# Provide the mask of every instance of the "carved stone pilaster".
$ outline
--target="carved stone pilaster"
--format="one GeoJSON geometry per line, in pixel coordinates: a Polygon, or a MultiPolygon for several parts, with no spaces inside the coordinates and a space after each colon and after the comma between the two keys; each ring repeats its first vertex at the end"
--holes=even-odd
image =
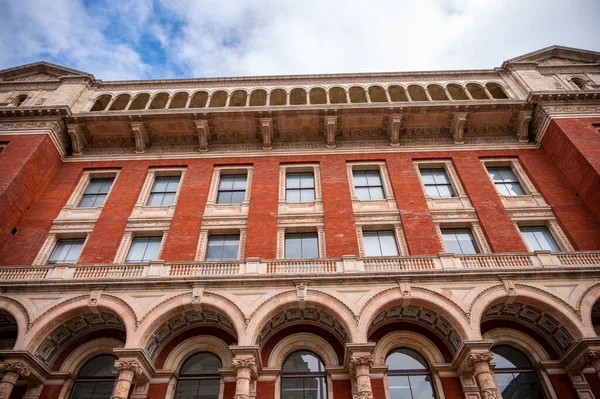
{"type": "Polygon", "coordinates": [[[272,118],[260,118],[260,127],[261,135],[263,142],[263,149],[267,150],[272,148],[273,128],[273,123],[272,118]]]}
{"type": "Polygon", "coordinates": [[[30,371],[27,367],[20,363],[4,363],[0,365],[0,369],[3,373],[2,379],[0,382],[0,399],[8,399],[19,377],[27,377],[30,375],[30,371]]]}
{"type": "Polygon", "coordinates": [[[207,151],[208,147],[210,132],[209,124],[208,120],[196,120],[195,123],[196,128],[199,138],[199,147],[200,151],[207,151]]]}
{"type": "Polygon", "coordinates": [[[114,373],[117,374],[117,379],[110,399],[127,399],[135,376],[141,376],[143,373],[143,369],[138,360],[126,361],[116,360],[114,366],[114,373]]]}
{"type": "Polygon", "coordinates": [[[87,140],[80,127],[78,124],[67,124],[67,133],[71,139],[72,149],[74,155],[81,155],[87,143],[87,140]]]}
{"type": "Polygon", "coordinates": [[[356,384],[357,392],[354,396],[355,399],[372,399],[373,397],[370,376],[371,367],[373,364],[373,355],[361,355],[359,356],[352,356],[350,359],[350,365],[356,379],[356,384]]]}
{"type": "Polygon", "coordinates": [[[532,120],[532,111],[520,111],[517,117],[516,126],[516,132],[519,142],[525,143],[528,142],[529,128],[530,124],[532,120]]]}
{"type": "Polygon", "coordinates": [[[400,139],[400,131],[402,119],[402,114],[392,114],[389,119],[388,130],[388,134],[390,138],[390,146],[398,146],[400,139]]]}
{"type": "Polygon", "coordinates": [[[490,363],[493,358],[492,352],[485,352],[479,353],[470,354],[467,360],[467,365],[473,368],[478,382],[482,399],[501,399],[501,396],[496,384],[494,375],[491,371],[490,363]]]}
{"type": "Polygon", "coordinates": [[[327,139],[327,146],[330,148],[334,148],[336,145],[335,141],[335,137],[337,133],[337,116],[325,116],[325,131],[327,139]]]}
{"type": "Polygon", "coordinates": [[[136,153],[143,153],[146,151],[149,141],[148,135],[143,122],[131,122],[130,126],[135,139],[136,153]]]}
{"type": "Polygon", "coordinates": [[[451,127],[451,133],[455,144],[464,144],[464,131],[466,126],[467,118],[468,113],[464,112],[458,112],[454,114],[454,115],[451,127]]]}
{"type": "Polygon", "coordinates": [[[250,385],[251,379],[256,378],[258,368],[254,358],[235,358],[232,362],[233,369],[236,373],[236,389],[234,399],[249,399],[250,391],[250,385]]]}

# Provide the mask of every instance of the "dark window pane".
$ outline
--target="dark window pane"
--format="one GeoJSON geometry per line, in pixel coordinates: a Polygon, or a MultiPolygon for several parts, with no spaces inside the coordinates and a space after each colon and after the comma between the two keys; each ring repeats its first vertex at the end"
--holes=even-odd
{"type": "Polygon", "coordinates": [[[183,364],[180,370],[180,376],[209,375],[217,375],[219,369],[223,366],[220,360],[215,354],[204,352],[192,356],[183,364]]]}
{"type": "Polygon", "coordinates": [[[318,248],[318,239],[316,233],[310,233],[306,234],[303,234],[302,243],[302,258],[308,259],[317,258],[319,257],[318,248]]]}
{"type": "Polygon", "coordinates": [[[302,258],[302,240],[300,234],[286,234],[285,243],[285,259],[297,259],[302,258]]]}
{"type": "Polygon", "coordinates": [[[532,367],[530,363],[524,355],[518,351],[510,347],[503,346],[499,346],[492,349],[492,351],[494,354],[494,362],[496,362],[496,369],[531,369],[532,367]]]}
{"type": "Polygon", "coordinates": [[[295,378],[285,377],[281,379],[281,386],[282,398],[291,399],[304,399],[304,383],[303,378],[295,378]]]}
{"type": "Polygon", "coordinates": [[[320,373],[325,372],[325,367],[320,358],[313,353],[308,351],[298,351],[289,356],[285,361],[282,370],[283,374],[290,373],[307,373],[311,372],[320,373]]]}
{"type": "Polygon", "coordinates": [[[92,196],[84,195],[78,206],[78,207],[83,208],[88,207],[92,207],[95,201],[96,196],[92,196]]]}
{"type": "Polygon", "coordinates": [[[388,355],[386,359],[386,363],[388,366],[388,370],[428,370],[428,366],[426,362],[422,356],[413,350],[406,348],[400,348],[395,350],[388,355]]]}
{"type": "Polygon", "coordinates": [[[56,246],[53,251],[48,261],[49,264],[56,263],[74,263],[79,255],[82,247],[84,243],[85,239],[64,239],[58,241],[56,246]]]}
{"type": "Polygon", "coordinates": [[[474,254],[479,253],[477,246],[470,230],[468,229],[441,229],[445,245],[447,251],[457,254],[474,254]]]}
{"type": "Polygon", "coordinates": [[[232,202],[232,193],[231,191],[227,191],[225,192],[220,192],[218,193],[217,202],[219,204],[231,204],[232,202]]]}
{"type": "Polygon", "coordinates": [[[78,375],[78,378],[92,378],[97,377],[110,378],[114,378],[114,374],[112,372],[114,367],[114,363],[117,358],[111,355],[101,355],[91,360],[83,366],[78,375]]]}
{"type": "Polygon", "coordinates": [[[525,194],[521,187],[519,183],[504,183],[505,188],[507,193],[510,193],[506,195],[516,196],[517,195],[523,195],[525,194]]]}

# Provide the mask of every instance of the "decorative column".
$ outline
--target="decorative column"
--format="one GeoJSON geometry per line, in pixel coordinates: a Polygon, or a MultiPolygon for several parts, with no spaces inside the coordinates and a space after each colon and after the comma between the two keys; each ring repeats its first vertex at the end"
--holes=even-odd
{"type": "Polygon", "coordinates": [[[233,359],[232,364],[236,374],[236,389],[234,399],[249,399],[250,391],[250,385],[251,379],[256,377],[257,371],[257,366],[256,361],[252,358],[236,358],[238,359],[233,359]]]}
{"type": "Polygon", "coordinates": [[[0,369],[3,373],[2,379],[0,383],[0,399],[8,399],[17,381],[20,376],[24,377],[28,377],[30,374],[30,370],[21,363],[5,363],[0,365],[0,369]]]}
{"type": "Polygon", "coordinates": [[[124,361],[116,360],[113,373],[117,374],[117,380],[110,399],[128,399],[129,394],[132,383],[135,376],[139,376],[143,374],[143,370],[140,364],[137,360],[129,361],[124,361]]]}
{"type": "Polygon", "coordinates": [[[586,365],[591,363],[595,370],[598,376],[600,377],[600,350],[592,350],[587,352],[586,352],[581,359],[582,366],[585,367],[586,365]]]}
{"type": "Polygon", "coordinates": [[[483,353],[478,353],[469,355],[467,362],[468,367],[473,367],[480,389],[482,399],[501,399],[500,393],[496,385],[495,378],[490,367],[490,361],[492,360],[493,356],[492,352],[485,352],[483,353]]]}
{"type": "Polygon", "coordinates": [[[354,372],[356,382],[357,392],[352,399],[373,399],[370,375],[371,367],[373,364],[373,355],[367,355],[365,356],[353,356],[350,360],[350,365],[354,372]]]}

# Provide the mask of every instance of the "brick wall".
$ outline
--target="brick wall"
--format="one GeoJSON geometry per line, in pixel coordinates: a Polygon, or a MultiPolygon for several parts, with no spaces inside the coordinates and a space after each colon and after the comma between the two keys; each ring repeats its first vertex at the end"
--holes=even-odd
{"type": "Polygon", "coordinates": [[[443,387],[444,395],[446,399],[463,399],[464,395],[459,377],[442,377],[440,379],[443,387]]]}
{"type": "Polygon", "coordinates": [[[550,374],[549,377],[550,380],[558,398],[563,399],[578,399],[576,392],[567,374],[550,374]]]}
{"type": "Polygon", "coordinates": [[[596,373],[584,373],[586,380],[590,387],[595,398],[600,398],[600,379],[596,373]]]}
{"type": "Polygon", "coordinates": [[[352,386],[350,380],[332,380],[332,387],[334,399],[352,399],[352,386]]]}
{"type": "Polygon", "coordinates": [[[167,390],[168,388],[168,384],[150,384],[148,390],[147,399],[165,399],[167,390]]]}
{"type": "MultiPolygon", "coordinates": [[[[62,389],[62,385],[45,385],[41,391],[39,399],[58,399],[61,391],[62,389]]],[[[148,399],[157,399],[159,398],[152,398],[148,397],[148,399]]],[[[163,398],[165,397],[161,398],[160,399],[165,399],[163,398]]]]}
{"type": "Polygon", "coordinates": [[[259,381],[257,382],[257,386],[256,393],[257,393],[256,397],[262,399],[274,399],[275,397],[275,381],[259,381]]]}

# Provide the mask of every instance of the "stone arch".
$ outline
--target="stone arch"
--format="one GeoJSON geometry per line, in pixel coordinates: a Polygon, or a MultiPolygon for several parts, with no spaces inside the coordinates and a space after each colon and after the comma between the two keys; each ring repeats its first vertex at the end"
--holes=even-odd
{"type": "Polygon", "coordinates": [[[149,109],[165,109],[168,101],[170,97],[169,93],[165,92],[161,92],[154,95],[151,101],[149,109]]]}
{"type": "Polygon", "coordinates": [[[81,345],[67,356],[61,365],[58,371],[63,372],[70,373],[75,376],[79,374],[79,372],[84,365],[92,359],[103,354],[112,354],[114,348],[123,348],[123,343],[114,338],[107,338],[105,337],[91,340],[81,345]]]}
{"type": "Polygon", "coordinates": [[[333,87],[329,89],[329,95],[330,103],[332,104],[336,104],[347,103],[346,92],[345,88],[339,87],[333,87]]]}
{"type": "Polygon", "coordinates": [[[290,92],[290,105],[306,105],[307,103],[307,93],[305,89],[303,88],[293,88],[290,92]]]}
{"type": "Polygon", "coordinates": [[[391,101],[394,102],[408,102],[409,100],[405,88],[399,85],[390,85],[387,89],[390,96],[391,101]]]}
{"type": "Polygon", "coordinates": [[[246,91],[241,89],[239,90],[235,90],[231,95],[230,101],[229,104],[230,107],[235,107],[246,106],[247,98],[248,95],[246,91]]]}
{"type": "MultiPolygon", "coordinates": [[[[0,327],[0,331],[9,331],[14,329],[9,325],[12,325],[14,319],[14,327],[16,327],[16,336],[14,339],[13,348],[19,348],[23,346],[24,339],[30,322],[30,316],[27,309],[22,304],[11,298],[5,297],[0,297],[0,312],[9,317],[4,319],[0,324],[4,325],[0,327]]],[[[13,333],[11,331],[11,338],[13,333]]]]}
{"type": "Polygon", "coordinates": [[[90,110],[92,112],[97,112],[104,111],[108,105],[112,97],[110,94],[103,94],[96,98],[96,99],[93,105],[90,110]]]}
{"type": "MultiPolygon", "coordinates": [[[[251,317],[247,330],[247,336],[248,340],[244,345],[254,345],[258,340],[265,325],[275,316],[285,311],[298,308],[298,300],[297,293],[295,290],[281,293],[273,299],[276,300],[263,302],[255,311],[251,317]]],[[[353,313],[347,306],[337,299],[327,294],[309,289],[306,295],[306,308],[316,309],[325,311],[335,318],[346,331],[350,342],[356,342],[357,332],[353,313]]]]}
{"type": "Polygon", "coordinates": [[[408,87],[408,93],[412,101],[428,101],[428,98],[425,90],[422,86],[414,84],[409,86],[408,87]]]}
{"type": "Polygon", "coordinates": [[[287,92],[283,89],[278,88],[280,89],[275,89],[270,92],[270,98],[269,105],[274,106],[282,105],[286,105],[287,103],[287,92]]]}
{"type": "MultiPolygon", "coordinates": [[[[33,321],[33,327],[27,332],[28,342],[26,348],[33,353],[38,349],[51,331],[55,331],[58,327],[76,317],[92,313],[89,307],[89,296],[79,296],[60,303],[50,309],[33,321]]],[[[116,316],[121,322],[124,328],[126,335],[125,341],[127,344],[132,341],[136,327],[137,318],[131,307],[125,302],[119,298],[104,294],[97,301],[95,311],[102,312],[116,316]]]]}
{"type": "Polygon", "coordinates": [[[263,89],[256,89],[251,92],[250,97],[250,106],[266,106],[267,100],[267,91],[263,89]]]}
{"type": "Polygon", "coordinates": [[[122,94],[120,94],[116,96],[114,101],[109,110],[110,111],[120,111],[125,109],[128,104],[131,97],[131,95],[126,93],[122,94]]]}
{"type": "Polygon", "coordinates": [[[148,316],[141,323],[135,336],[134,343],[139,347],[146,347],[151,337],[164,323],[181,314],[187,312],[210,311],[217,312],[226,317],[231,323],[231,327],[238,341],[241,346],[241,340],[245,334],[245,321],[244,316],[240,309],[233,303],[229,300],[219,295],[207,292],[203,293],[201,310],[197,305],[195,309],[192,300],[191,293],[179,295],[169,299],[161,303],[148,312],[148,316]]]}
{"type": "Polygon", "coordinates": [[[189,97],[189,94],[186,92],[179,92],[174,94],[171,101],[169,105],[169,109],[180,109],[185,108],[186,105],[189,97]]]}
{"type": "Polygon", "coordinates": [[[577,304],[577,309],[582,318],[583,324],[594,330],[596,336],[600,336],[600,284],[595,284],[587,289],[579,298],[577,304]]]}
{"type": "Polygon", "coordinates": [[[206,107],[206,105],[208,98],[208,92],[204,91],[200,91],[193,93],[189,106],[189,108],[202,108],[206,107]]]}
{"type": "Polygon", "coordinates": [[[538,365],[542,362],[552,360],[546,350],[534,339],[528,335],[520,331],[508,328],[497,328],[486,332],[483,336],[483,339],[492,341],[494,342],[493,346],[497,346],[504,345],[513,347],[524,354],[535,368],[538,365]]]}
{"type": "Polygon", "coordinates": [[[227,102],[228,93],[223,90],[219,90],[214,92],[210,95],[210,100],[209,107],[225,107],[225,106],[227,102]]]}
{"type": "Polygon", "coordinates": [[[450,84],[448,84],[447,87],[449,93],[453,100],[469,100],[469,98],[466,93],[464,87],[458,84],[454,83],[450,84]]]}
{"type": "Polygon", "coordinates": [[[283,339],[276,344],[270,354],[267,363],[267,367],[281,369],[286,358],[293,353],[302,350],[307,350],[313,352],[321,358],[326,367],[331,367],[340,366],[338,357],[330,343],[321,337],[310,333],[295,333],[283,339]]]}
{"type": "Polygon", "coordinates": [[[487,87],[488,91],[494,99],[508,99],[509,97],[503,87],[499,84],[494,82],[491,82],[486,84],[486,89],[487,87]]]}
{"type": "Polygon", "coordinates": [[[429,364],[440,364],[445,362],[442,354],[438,347],[433,342],[423,335],[410,331],[400,330],[388,334],[378,341],[374,350],[374,366],[384,366],[386,358],[390,352],[397,348],[404,347],[411,349],[419,353],[427,360],[429,364]]]}
{"type": "Polygon", "coordinates": [[[385,89],[380,86],[377,86],[373,85],[375,86],[370,86],[368,89],[369,97],[372,103],[383,103],[383,102],[387,103],[388,101],[385,89]]]}
{"type": "Polygon", "coordinates": [[[327,93],[325,89],[320,87],[315,87],[310,89],[309,94],[310,103],[311,105],[322,104],[327,104],[327,93]]]}
{"type": "Polygon", "coordinates": [[[474,100],[484,100],[489,99],[488,95],[486,94],[484,89],[483,86],[477,83],[467,83],[466,87],[471,96],[474,100]]]}
{"type": "Polygon", "coordinates": [[[437,84],[431,84],[427,86],[427,91],[429,92],[430,96],[433,101],[445,101],[449,100],[449,99],[446,94],[444,89],[441,85],[437,84]]]}
{"type": "Polygon", "coordinates": [[[150,94],[148,93],[138,93],[134,98],[134,99],[129,108],[129,110],[144,110],[146,106],[147,106],[150,100],[150,94]]]}
{"type": "Polygon", "coordinates": [[[223,368],[228,368],[232,367],[232,355],[228,345],[222,340],[216,337],[207,335],[199,335],[187,339],[178,344],[169,354],[162,365],[161,369],[175,372],[179,370],[183,364],[188,358],[196,353],[203,352],[210,352],[220,358],[223,368]]]}
{"type": "Polygon", "coordinates": [[[368,102],[367,98],[367,94],[364,88],[359,86],[354,86],[349,89],[349,95],[351,104],[352,103],[366,103],[368,102]]]}

